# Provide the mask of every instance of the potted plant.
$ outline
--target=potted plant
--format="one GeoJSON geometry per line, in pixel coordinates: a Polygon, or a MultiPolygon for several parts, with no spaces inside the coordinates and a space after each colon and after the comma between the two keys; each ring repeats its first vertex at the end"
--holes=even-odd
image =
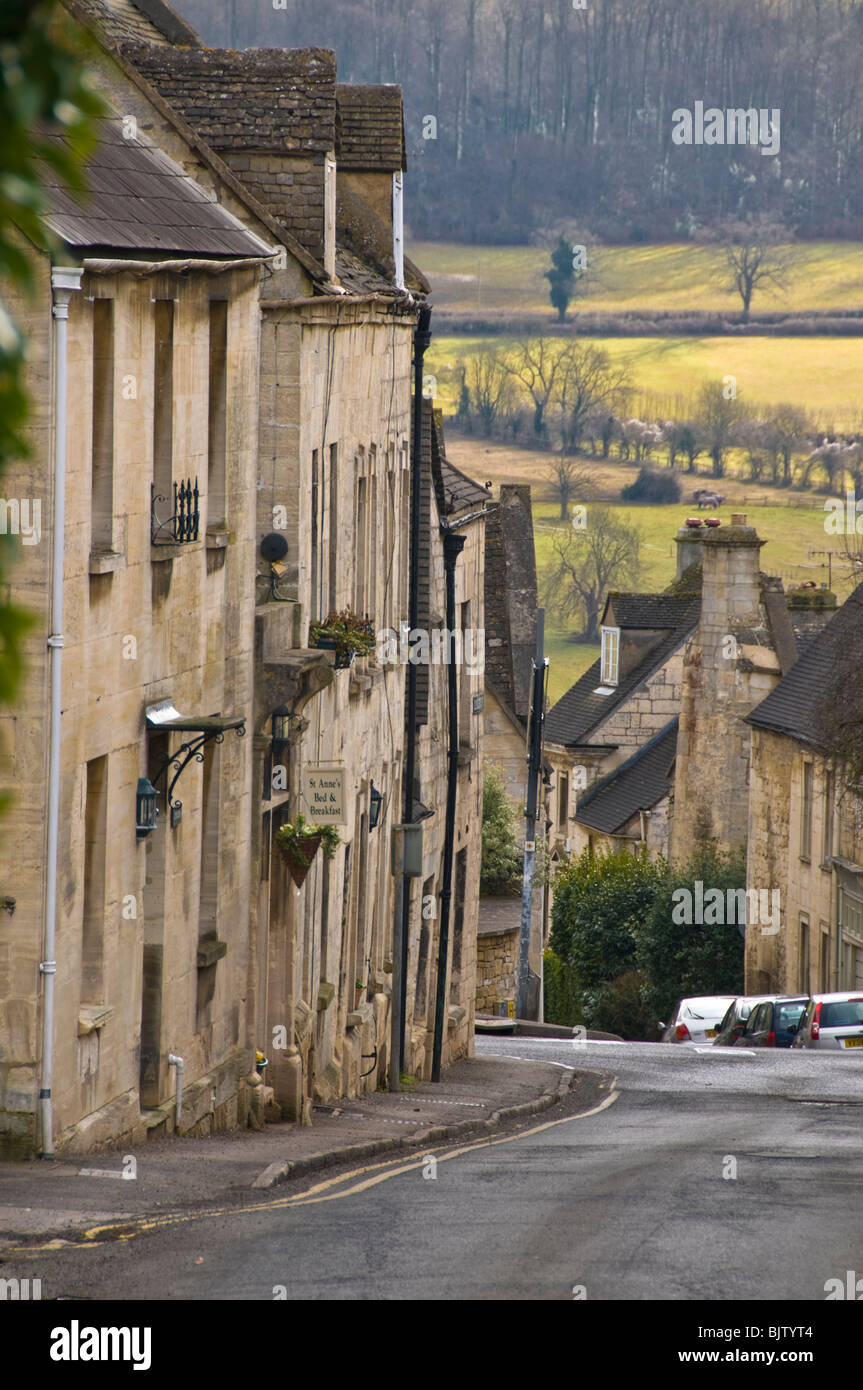
{"type": "Polygon", "coordinates": [[[361,979],[357,978],[355,981],[355,1008],[358,1008],[363,1001],[363,997],[365,993],[365,987],[361,979]]]}
{"type": "Polygon", "coordinates": [[[318,850],[322,845],[327,858],[332,858],[340,842],[339,834],[333,825],[312,826],[299,812],[294,822],[287,822],[277,829],[274,837],[278,848],[287,865],[292,878],[297,888],[301,887],[318,850]]]}
{"type": "Polygon", "coordinates": [[[344,668],[351,666],[355,653],[368,654],[374,650],[375,640],[374,628],[370,619],[356,614],[349,607],[339,612],[331,610],[324,621],[311,624],[309,631],[309,645],[314,648],[332,650],[335,654],[335,667],[344,668]]]}

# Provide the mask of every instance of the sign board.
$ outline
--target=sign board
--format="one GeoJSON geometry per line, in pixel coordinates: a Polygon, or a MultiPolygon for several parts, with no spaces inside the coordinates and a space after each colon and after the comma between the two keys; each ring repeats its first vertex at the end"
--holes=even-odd
{"type": "Polygon", "coordinates": [[[309,824],[343,825],[347,823],[345,797],[345,776],[343,766],[306,766],[301,776],[301,799],[304,804],[303,812],[309,824]]]}
{"type": "Polygon", "coordinates": [[[472,705],[473,713],[478,713],[482,711],[484,706],[484,693],[481,693],[474,695],[472,705]]]}

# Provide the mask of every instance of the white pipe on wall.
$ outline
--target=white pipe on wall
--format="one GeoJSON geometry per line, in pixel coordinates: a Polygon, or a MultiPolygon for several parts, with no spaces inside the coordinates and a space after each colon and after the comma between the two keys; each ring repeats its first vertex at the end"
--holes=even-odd
{"type": "Polygon", "coordinates": [[[44,957],[39,966],[44,979],[42,1055],[40,1101],[42,1158],[54,1157],[52,1095],[55,973],[61,737],[64,561],[65,540],[66,446],[67,416],[67,331],[68,307],[73,293],[80,290],[83,270],[71,267],[53,267],[51,274],[53,301],[55,368],[54,405],[54,491],[51,578],[50,634],[48,638],[50,673],[50,704],[48,750],[48,785],[44,957]]]}
{"type": "Polygon", "coordinates": [[[184,1075],[184,1058],[169,1052],[168,1059],[169,1066],[175,1066],[177,1070],[175,1101],[175,1131],[179,1134],[182,1110],[184,1075]]]}
{"type": "Polygon", "coordinates": [[[393,196],[392,200],[393,222],[393,250],[395,266],[395,284],[399,290],[405,290],[404,267],[404,220],[403,175],[399,170],[393,174],[393,196]]]}

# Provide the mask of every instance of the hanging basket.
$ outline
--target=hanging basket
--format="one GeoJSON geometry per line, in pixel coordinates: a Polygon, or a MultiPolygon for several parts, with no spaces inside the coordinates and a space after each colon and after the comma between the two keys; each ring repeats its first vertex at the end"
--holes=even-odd
{"type": "Polygon", "coordinates": [[[276,844],[287,866],[293,881],[297,888],[301,888],[309,871],[312,862],[322,842],[322,834],[318,832],[310,835],[298,835],[286,841],[277,839],[276,844]]]}

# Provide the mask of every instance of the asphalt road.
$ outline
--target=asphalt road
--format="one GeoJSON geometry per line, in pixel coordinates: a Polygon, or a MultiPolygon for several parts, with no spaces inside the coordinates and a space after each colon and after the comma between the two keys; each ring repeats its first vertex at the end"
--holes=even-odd
{"type": "Polygon", "coordinates": [[[88,1249],[43,1250],[2,1272],[43,1278],[43,1298],[63,1295],[87,1299],[490,1300],[825,1300],[825,1281],[863,1270],[863,1057],[810,1053],[704,1049],[655,1044],[581,1044],[525,1039],[477,1039],[477,1052],[536,1059],[609,1073],[617,1079],[593,1113],[563,1117],[555,1108],[524,1123],[520,1132],[435,1149],[436,1166],[414,1155],[281,1189],[253,1207],[206,1212],[88,1249]]]}

